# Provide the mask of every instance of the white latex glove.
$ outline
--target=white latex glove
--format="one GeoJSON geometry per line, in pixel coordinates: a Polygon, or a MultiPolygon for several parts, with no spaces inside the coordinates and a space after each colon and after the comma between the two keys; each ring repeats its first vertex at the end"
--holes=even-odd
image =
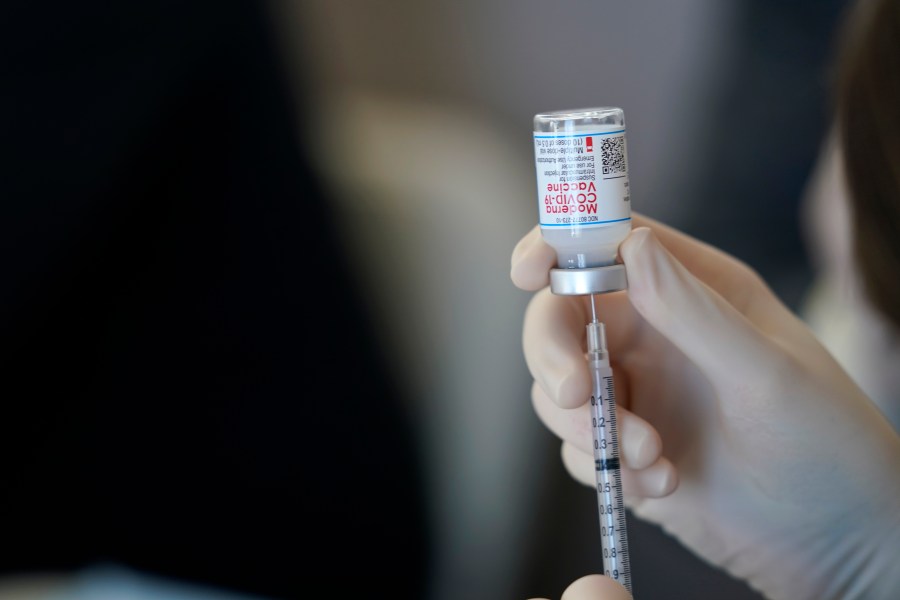
{"type": "MultiPolygon", "coordinates": [[[[564,592],[560,600],[631,600],[632,597],[623,586],[610,578],[600,575],[590,575],[581,578],[572,583],[564,592]]],[[[548,600],[536,598],[534,600],[548,600]]]]}
{"type": "MultiPolygon", "coordinates": [[[[599,296],[599,318],[606,326],[619,406],[620,440],[624,487],[628,505],[637,516],[662,526],[695,553],[773,599],[900,599],[900,570],[894,564],[900,556],[900,437],[803,323],[782,304],[752,270],[734,258],[650,219],[635,216],[635,229],[618,249],[627,270],[629,290],[599,296]]],[[[590,314],[586,298],[552,295],[547,287],[555,256],[536,227],[517,244],[512,257],[511,280],[522,289],[536,292],[525,313],[523,340],[526,361],[535,381],[532,401],[541,420],[564,441],[562,452],[566,467],[575,478],[592,487],[594,476],[588,399],[592,386],[584,353],[584,331],[590,314]]]]}

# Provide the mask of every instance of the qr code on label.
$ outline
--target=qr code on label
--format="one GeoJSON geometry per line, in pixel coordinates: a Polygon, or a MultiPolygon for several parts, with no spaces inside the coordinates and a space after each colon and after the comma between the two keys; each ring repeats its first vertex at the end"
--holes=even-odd
{"type": "Polygon", "coordinates": [[[605,175],[617,173],[626,173],[625,142],[625,136],[618,136],[603,139],[601,146],[601,155],[602,173],[605,175]]]}

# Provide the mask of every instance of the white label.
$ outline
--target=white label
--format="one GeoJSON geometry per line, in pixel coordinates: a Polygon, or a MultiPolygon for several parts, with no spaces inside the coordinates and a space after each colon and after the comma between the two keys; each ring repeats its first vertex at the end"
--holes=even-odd
{"type": "Polygon", "coordinates": [[[539,220],[541,227],[597,227],[630,219],[630,204],[625,129],[604,132],[561,134],[534,133],[535,154],[537,178],[539,220]]]}

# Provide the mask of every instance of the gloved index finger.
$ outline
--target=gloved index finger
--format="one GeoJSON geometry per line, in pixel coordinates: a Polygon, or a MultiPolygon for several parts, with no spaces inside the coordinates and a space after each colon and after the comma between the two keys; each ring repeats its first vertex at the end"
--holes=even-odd
{"type": "Polygon", "coordinates": [[[640,214],[633,214],[633,228],[647,227],[651,229],[659,242],[695,277],[717,293],[736,310],[767,334],[778,336],[785,331],[793,330],[797,323],[793,314],[771,290],[761,277],[745,263],[727,253],[678,230],[640,214]]]}
{"type": "Polygon", "coordinates": [[[649,227],[661,244],[696,277],[719,294],[740,312],[746,315],[755,292],[768,290],[764,283],[749,266],[725,252],[687,234],[644,215],[632,213],[633,228],[649,227]]]}

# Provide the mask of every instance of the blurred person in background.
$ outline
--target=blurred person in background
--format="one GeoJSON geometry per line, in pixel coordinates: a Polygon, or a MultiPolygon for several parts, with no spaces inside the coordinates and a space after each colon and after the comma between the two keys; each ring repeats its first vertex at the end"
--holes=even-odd
{"type": "MultiPolygon", "coordinates": [[[[288,87],[263,3],[233,0],[222,2],[17,2],[4,7],[1,20],[3,159],[0,175],[3,292],[0,296],[0,428],[0,582],[47,576],[56,599],[64,598],[67,578],[103,565],[228,594],[298,599],[325,585],[346,597],[422,598],[429,570],[430,541],[421,490],[417,440],[406,416],[401,391],[384,368],[367,306],[336,237],[328,191],[313,176],[294,121],[299,100],[288,87]]],[[[126,588],[133,596],[140,587],[128,579],[126,588]]],[[[180,597],[169,588],[160,597],[180,597]]]]}
{"type": "MultiPolygon", "coordinates": [[[[900,4],[892,0],[859,2],[847,23],[838,63],[833,136],[824,144],[820,165],[811,183],[806,211],[821,279],[808,305],[809,324],[796,317],[749,267],[729,255],[658,222],[638,216],[631,236],[620,246],[620,255],[629,272],[629,292],[599,299],[609,327],[611,356],[617,363],[622,400],[622,450],[630,507],[639,517],[661,525],[695,553],[772,599],[896,599],[900,584],[894,561],[900,553],[900,393],[896,384],[896,363],[900,346],[900,124],[900,4]]],[[[587,375],[577,338],[585,320],[585,307],[569,298],[554,297],[545,288],[535,296],[526,315],[524,337],[526,357],[535,377],[534,402],[542,421],[564,441],[563,458],[572,476],[587,485],[595,484],[589,442],[573,424],[572,409],[585,413],[587,375]]],[[[513,255],[512,280],[523,289],[542,289],[556,258],[535,229],[519,243],[513,255]]],[[[563,595],[564,600],[628,599],[621,586],[600,575],[578,579],[563,595]]]]}

